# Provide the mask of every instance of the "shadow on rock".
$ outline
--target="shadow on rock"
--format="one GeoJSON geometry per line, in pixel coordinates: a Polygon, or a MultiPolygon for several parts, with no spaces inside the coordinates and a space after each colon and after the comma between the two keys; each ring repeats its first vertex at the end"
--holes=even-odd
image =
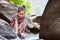
{"type": "Polygon", "coordinates": [[[13,30],[12,30],[7,22],[1,19],[0,20],[0,34],[3,38],[4,37],[8,39],[11,39],[16,38],[16,35],[13,30]]]}

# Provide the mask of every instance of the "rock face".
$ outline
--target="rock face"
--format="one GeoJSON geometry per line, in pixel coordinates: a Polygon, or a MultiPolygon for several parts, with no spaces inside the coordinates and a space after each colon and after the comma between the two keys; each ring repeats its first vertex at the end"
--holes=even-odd
{"type": "Polygon", "coordinates": [[[41,19],[41,23],[40,26],[41,24],[40,29],[40,37],[45,39],[46,40],[60,40],[60,0],[49,0],[49,1],[43,14],[41,19]]]}
{"type": "Polygon", "coordinates": [[[0,35],[0,40],[7,40],[7,39],[1,36],[0,35]]]}
{"type": "Polygon", "coordinates": [[[0,20],[0,34],[3,38],[4,37],[8,39],[11,39],[16,38],[16,35],[14,31],[12,31],[12,30],[9,26],[9,24],[5,21],[1,19],[0,20]]]}
{"type": "MultiPolygon", "coordinates": [[[[13,14],[17,12],[18,8],[17,6],[10,3],[5,0],[0,0],[0,14],[4,15],[7,20],[6,20],[7,22],[8,20],[9,24],[12,18],[13,14]]],[[[1,18],[1,17],[0,16],[0,18],[1,18]]],[[[3,19],[4,19],[4,18],[3,17],[3,19]]]]}
{"type": "Polygon", "coordinates": [[[1,13],[0,14],[0,19],[2,19],[8,22],[9,23],[11,23],[11,21],[1,13]]]}
{"type": "Polygon", "coordinates": [[[27,22],[24,22],[28,25],[27,26],[26,28],[29,30],[26,31],[30,30],[28,31],[35,34],[39,33],[40,26],[40,22],[41,18],[40,20],[41,16],[37,16],[35,19],[34,17],[31,23],[31,20],[27,19],[25,21],[27,22]]]}
{"type": "Polygon", "coordinates": [[[35,22],[39,24],[40,24],[41,20],[41,16],[37,16],[34,20],[33,18],[33,22],[35,22]]]}

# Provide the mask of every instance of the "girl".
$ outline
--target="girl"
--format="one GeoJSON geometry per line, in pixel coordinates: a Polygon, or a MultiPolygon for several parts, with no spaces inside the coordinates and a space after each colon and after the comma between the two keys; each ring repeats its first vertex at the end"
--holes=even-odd
{"type": "Polygon", "coordinates": [[[11,23],[11,27],[16,33],[17,34],[18,34],[22,37],[21,35],[25,32],[24,24],[25,12],[25,7],[23,6],[21,7],[19,7],[18,11],[13,17],[11,23]]]}

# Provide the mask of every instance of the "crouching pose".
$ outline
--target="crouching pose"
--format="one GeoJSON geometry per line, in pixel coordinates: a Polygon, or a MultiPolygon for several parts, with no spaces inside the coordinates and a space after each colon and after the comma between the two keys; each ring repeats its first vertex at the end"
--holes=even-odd
{"type": "Polygon", "coordinates": [[[25,7],[23,6],[21,7],[19,7],[18,11],[13,17],[11,23],[11,27],[16,33],[17,34],[22,38],[24,33],[25,33],[24,21],[25,15],[25,7]]]}

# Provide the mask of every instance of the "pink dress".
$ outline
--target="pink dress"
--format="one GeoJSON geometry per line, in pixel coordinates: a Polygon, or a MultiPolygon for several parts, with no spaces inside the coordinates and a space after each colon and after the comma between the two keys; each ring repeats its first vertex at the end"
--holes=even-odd
{"type": "Polygon", "coordinates": [[[11,28],[14,30],[17,30],[17,32],[20,32],[22,27],[23,29],[24,27],[24,21],[23,23],[25,16],[25,14],[22,19],[19,15],[15,14],[17,15],[13,15],[15,16],[12,18],[11,24],[11,28]],[[16,29],[16,28],[17,28],[18,29],[16,29]]]}

